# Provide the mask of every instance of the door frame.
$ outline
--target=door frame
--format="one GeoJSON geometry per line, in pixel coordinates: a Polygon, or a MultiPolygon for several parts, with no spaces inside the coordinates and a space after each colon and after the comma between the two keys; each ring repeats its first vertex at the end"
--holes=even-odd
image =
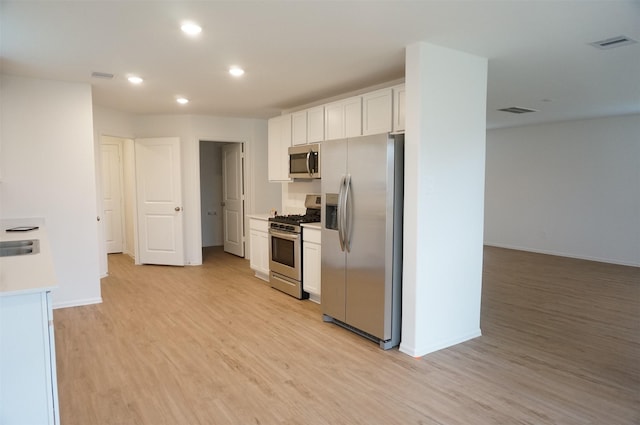
{"type": "MultiPolygon", "coordinates": [[[[121,180],[120,185],[122,205],[123,249],[123,253],[137,257],[137,240],[136,199],[135,188],[132,189],[133,195],[133,200],[128,200],[134,204],[129,206],[133,209],[133,213],[127,216],[127,202],[125,186],[125,170],[128,160],[134,160],[131,158],[127,159],[127,151],[130,149],[125,146],[125,143],[130,143],[130,148],[133,149],[134,138],[129,136],[121,136],[108,133],[100,133],[95,139],[94,148],[94,152],[96,172],[96,181],[97,207],[98,215],[97,219],[99,240],[100,268],[101,278],[108,276],[108,265],[106,243],[104,231],[104,223],[102,219],[103,211],[103,199],[102,182],[103,176],[101,147],[105,138],[110,138],[117,139],[121,149],[120,174],[121,180]],[[130,222],[133,227],[133,247],[127,241],[127,222],[130,222]]],[[[130,171],[135,174],[135,169],[130,171]]]]}
{"type": "MultiPolygon", "coordinates": [[[[101,147],[107,145],[112,146],[116,146],[118,153],[118,174],[119,184],[117,189],[119,193],[120,201],[119,215],[120,223],[121,251],[123,253],[127,252],[127,247],[125,231],[125,222],[126,218],[125,214],[124,179],[124,154],[123,139],[110,136],[101,136],[101,147]],[[109,138],[113,140],[104,141],[106,138],[109,138]]],[[[104,205],[101,211],[103,227],[106,219],[104,216],[104,205]]],[[[104,169],[101,170],[102,175],[102,179],[104,179],[104,169]]],[[[104,203],[104,192],[102,198],[104,203]]],[[[102,149],[100,154],[102,155],[102,149]]],[[[107,248],[107,254],[109,253],[107,248]]]]}
{"type": "MultiPolygon", "coordinates": [[[[247,152],[248,144],[243,141],[221,140],[216,137],[198,137],[198,159],[197,164],[199,177],[201,172],[200,167],[200,160],[201,156],[200,147],[201,142],[218,144],[221,146],[227,144],[241,144],[242,146],[243,157],[242,172],[242,188],[244,195],[244,205],[242,217],[242,232],[244,244],[244,258],[247,258],[248,249],[247,244],[246,220],[245,218],[249,200],[247,194],[248,171],[247,160],[247,152]]],[[[198,188],[197,192],[198,196],[198,201],[200,214],[198,215],[201,219],[203,206],[201,196],[201,181],[200,177],[198,179],[198,188]]],[[[199,227],[200,245],[202,248],[202,222],[200,218],[199,227]]],[[[223,232],[225,225],[223,213],[223,232]]],[[[223,176],[223,185],[224,183],[224,174],[223,176]]],[[[219,160],[222,161],[222,156],[219,160]]]]}

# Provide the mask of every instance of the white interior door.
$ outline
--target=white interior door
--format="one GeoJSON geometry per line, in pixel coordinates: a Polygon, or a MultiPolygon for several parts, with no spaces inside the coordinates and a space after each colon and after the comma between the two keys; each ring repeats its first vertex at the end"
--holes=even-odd
{"type": "Polygon", "coordinates": [[[180,144],[179,137],[161,138],[135,139],[135,152],[138,231],[138,262],[144,264],[184,265],[183,230],[183,223],[181,183],[180,144]]]}
{"type": "Polygon", "coordinates": [[[121,168],[122,149],[120,144],[102,144],[101,149],[102,171],[102,183],[104,234],[107,253],[116,253],[123,252],[123,222],[121,168]]]}
{"type": "Polygon", "coordinates": [[[222,205],[224,233],[224,251],[242,257],[244,257],[244,202],[243,179],[243,152],[241,143],[232,143],[222,146],[223,188],[223,194],[222,205]]]}

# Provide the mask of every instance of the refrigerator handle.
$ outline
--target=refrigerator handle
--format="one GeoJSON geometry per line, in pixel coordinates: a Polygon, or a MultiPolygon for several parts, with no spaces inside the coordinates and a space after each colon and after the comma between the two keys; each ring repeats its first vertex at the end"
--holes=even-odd
{"type": "Polygon", "coordinates": [[[342,176],[340,184],[339,194],[338,198],[337,217],[338,236],[340,244],[341,251],[345,251],[344,232],[344,216],[343,212],[344,204],[344,196],[345,182],[346,176],[342,176]]]}
{"type": "Polygon", "coordinates": [[[345,189],[344,202],[343,212],[344,218],[343,217],[344,227],[343,234],[344,244],[346,251],[350,253],[350,233],[349,212],[349,198],[351,187],[351,175],[347,174],[344,185],[345,189]]]}

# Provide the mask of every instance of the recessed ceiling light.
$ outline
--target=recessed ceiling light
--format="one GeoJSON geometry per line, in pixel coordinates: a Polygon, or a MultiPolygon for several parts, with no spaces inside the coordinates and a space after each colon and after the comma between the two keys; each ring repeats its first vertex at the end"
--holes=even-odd
{"type": "Polygon", "coordinates": [[[187,34],[191,36],[194,36],[198,34],[202,31],[202,28],[198,25],[192,22],[186,22],[181,26],[181,30],[187,34]]]}
{"type": "Polygon", "coordinates": [[[139,84],[143,82],[143,80],[141,77],[135,76],[130,76],[129,78],[128,76],[128,81],[133,84],[139,84]]]}
{"type": "Polygon", "coordinates": [[[181,97],[177,98],[176,101],[180,104],[186,104],[190,101],[188,99],[181,97]]]}
{"type": "Polygon", "coordinates": [[[238,77],[243,75],[245,72],[243,69],[236,66],[234,66],[229,69],[229,73],[233,76],[234,76],[238,77]]]}

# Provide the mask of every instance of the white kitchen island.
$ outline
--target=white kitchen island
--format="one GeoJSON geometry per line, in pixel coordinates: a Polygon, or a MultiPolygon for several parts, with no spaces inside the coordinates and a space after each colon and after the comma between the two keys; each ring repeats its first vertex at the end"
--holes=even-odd
{"type": "Polygon", "coordinates": [[[0,423],[8,425],[60,424],[58,402],[54,334],[51,301],[51,292],[56,286],[54,268],[46,231],[42,225],[42,220],[2,220],[0,224],[0,241],[38,240],[39,252],[32,254],[0,257],[0,423]],[[37,224],[40,229],[24,232],[6,232],[7,227],[37,224]]]}

